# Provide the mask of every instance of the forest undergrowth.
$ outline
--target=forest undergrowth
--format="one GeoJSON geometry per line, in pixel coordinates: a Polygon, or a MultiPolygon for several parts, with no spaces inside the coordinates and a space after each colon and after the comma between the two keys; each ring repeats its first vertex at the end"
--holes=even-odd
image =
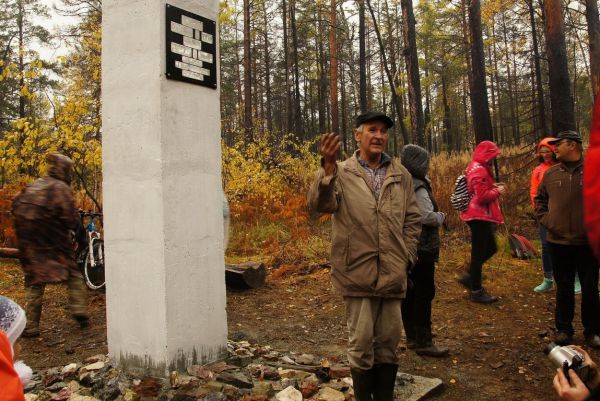
{"type": "MultiPolygon", "coordinates": [[[[314,153],[315,143],[299,145],[282,141],[279,148],[273,148],[259,142],[249,147],[224,147],[223,179],[225,191],[230,203],[232,220],[227,258],[232,263],[243,260],[261,260],[271,267],[271,278],[275,279],[306,270],[327,263],[330,249],[330,215],[310,216],[307,209],[306,194],[319,164],[319,157],[314,153]]],[[[529,179],[535,162],[533,153],[525,148],[515,148],[504,149],[498,163],[499,180],[506,183],[508,192],[501,202],[507,224],[498,228],[500,236],[515,232],[531,237],[535,230],[532,207],[529,200],[529,179]]],[[[445,245],[466,241],[469,232],[451,207],[449,199],[456,179],[465,169],[471,158],[470,151],[448,153],[444,152],[432,156],[429,178],[439,207],[447,216],[447,230],[442,230],[442,239],[445,245]]]]}
{"type": "MultiPolygon", "coordinates": [[[[222,171],[223,187],[230,204],[231,214],[231,226],[227,256],[228,262],[233,263],[250,260],[265,262],[271,269],[273,278],[327,263],[330,247],[330,216],[309,216],[306,200],[306,193],[321,160],[315,152],[318,145],[314,142],[297,143],[290,138],[284,138],[274,146],[259,138],[253,144],[222,145],[222,171]]],[[[501,202],[507,225],[499,228],[500,233],[515,232],[527,235],[533,233],[535,226],[528,194],[530,173],[534,165],[534,155],[527,148],[508,148],[499,159],[499,179],[507,184],[508,192],[501,202]]],[[[429,175],[440,210],[447,214],[447,230],[443,230],[442,237],[445,244],[465,240],[468,234],[449,202],[456,177],[460,175],[470,161],[471,152],[443,152],[433,155],[429,175]]],[[[26,183],[19,182],[6,185],[0,190],[0,246],[12,247],[16,245],[10,209],[11,201],[26,183]]],[[[77,206],[86,210],[95,208],[92,202],[81,188],[75,191],[77,206]]],[[[39,174],[44,174],[43,162],[39,168],[39,174]]]]}

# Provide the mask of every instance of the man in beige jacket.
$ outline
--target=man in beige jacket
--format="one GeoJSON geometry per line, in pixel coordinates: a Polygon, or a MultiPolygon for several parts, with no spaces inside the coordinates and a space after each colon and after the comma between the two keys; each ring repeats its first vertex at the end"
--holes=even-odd
{"type": "Polygon", "coordinates": [[[339,136],[332,134],[322,135],[320,146],[322,165],[309,192],[308,199],[311,212],[333,213],[332,226],[331,276],[334,287],[344,298],[349,335],[348,354],[354,385],[355,396],[358,401],[392,401],[399,359],[396,349],[402,333],[401,299],[405,297],[407,282],[407,269],[416,262],[421,215],[414,193],[411,175],[402,165],[384,152],[388,139],[388,129],[393,126],[393,121],[383,113],[368,112],[356,118],[355,139],[359,148],[353,156],[342,162],[336,162],[336,153],[341,144],[339,136]]]}

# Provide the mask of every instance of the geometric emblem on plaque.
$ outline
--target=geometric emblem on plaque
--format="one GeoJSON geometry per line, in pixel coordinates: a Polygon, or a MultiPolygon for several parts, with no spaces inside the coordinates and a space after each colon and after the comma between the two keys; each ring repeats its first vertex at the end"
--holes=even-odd
{"type": "Polygon", "coordinates": [[[166,75],[168,79],[182,81],[217,89],[216,68],[216,58],[217,54],[216,43],[216,22],[166,3],[166,75]]]}

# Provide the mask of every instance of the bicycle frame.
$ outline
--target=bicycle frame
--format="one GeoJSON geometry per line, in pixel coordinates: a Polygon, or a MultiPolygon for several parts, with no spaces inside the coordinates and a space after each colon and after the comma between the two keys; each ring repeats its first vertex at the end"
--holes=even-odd
{"type": "MultiPolygon", "coordinates": [[[[96,261],[94,257],[93,246],[96,239],[101,239],[100,233],[96,231],[95,223],[94,222],[95,216],[91,216],[90,221],[86,227],[88,238],[88,252],[89,262],[91,267],[96,267],[96,261]]],[[[99,255],[100,259],[104,255],[99,255]]]]}
{"type": "Polygon", "coordinates": [[[81,225],[77,228],[77,233],[74,237],[74,241],[77,251],[77,263],[84,277],[85,282],[88,287],[93,290],[97,290],[105,286],[104,271],[104,253],[102,235],[97,229],[95,220],[97,217],[102,219],[102,213],[86,212],[80,209],[78,211],[80,217],[81,225]],[[88,216],[89,220],[86,225],[84,219],[88,216]],[[78,241],[75,237],[79,238],[78,241]]]}
{"type": "MultiPolygon", "coordinates": [[[[100,239],[100,237],[99,233],[95,232],[88,232],[88,250],[89,262],[91,267],[95,267],[96,263],[93,252],[93,246],[96,239],[100,239]]],[[[101,257],[102,255],[98,256],[101,257]]]]}

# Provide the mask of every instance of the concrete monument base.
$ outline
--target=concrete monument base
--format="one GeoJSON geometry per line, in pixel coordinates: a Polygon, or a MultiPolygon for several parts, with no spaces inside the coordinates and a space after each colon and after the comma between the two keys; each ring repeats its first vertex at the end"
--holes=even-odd
{"type": "Polygon", "coordinates": [[[218,49],[218,38],[204,31],[211,21],[217,21],[219,6],[218,0],[170,0],[169,5],[185,12],[175,22],[167,22],[166,0],[103,0],[102,106],[103,128],[103,200],[107,290],[107,323],[109,354],[119,365],[131,370],[141,370],[160,375],[216,360],[226,355],[227,332],[224,266],[219,94],[216,72],[218,56],[210,54],[210,49],[218,49]],[[188,82],[167,79],[167,49],[179,52],[170,56],[170,69],[179,68],[188,82]],[[195,85],[194,81],[203,80],[202,75],[213,83],[211,87],[195,85]],[[167,33],[175,39],[167,44],[167,33]]]}

